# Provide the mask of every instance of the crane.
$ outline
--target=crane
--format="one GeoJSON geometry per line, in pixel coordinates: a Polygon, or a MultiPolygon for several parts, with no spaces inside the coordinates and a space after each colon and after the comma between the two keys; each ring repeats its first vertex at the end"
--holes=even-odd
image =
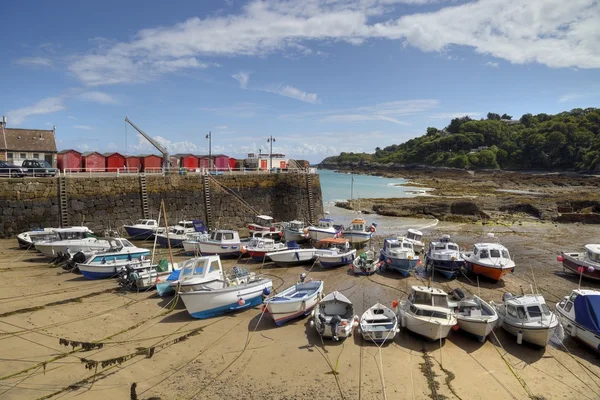
{"type": "Polygon", "coordinates": [[[170,162],[170,158],[167,149],[162,146],[155,140],[139,128],[131,121],[130,121],[126,115],[125,121],[131,125],[135,129],[145,138],[157,149],[162,153],[163,157],[163,168],[168,170],[170,162]]]}

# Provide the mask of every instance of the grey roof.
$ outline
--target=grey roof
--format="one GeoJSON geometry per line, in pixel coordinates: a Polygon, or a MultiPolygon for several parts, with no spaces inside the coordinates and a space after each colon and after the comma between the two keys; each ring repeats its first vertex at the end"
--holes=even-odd
{"type": "MultiPolygon", "coordinates": [[[[1,138],[0,143],[0,150],[15,151],[25,151],[29,152],[34,151],[56,153],[57,149],[55,139],[54,130],[19,129],[15,128],[3,128],[4,134],[6,141],[6,147],[4,147],[4,138],[1,138]]],[[[2,129],[0,129],[0,134],[2,133],[2,129]]]]}

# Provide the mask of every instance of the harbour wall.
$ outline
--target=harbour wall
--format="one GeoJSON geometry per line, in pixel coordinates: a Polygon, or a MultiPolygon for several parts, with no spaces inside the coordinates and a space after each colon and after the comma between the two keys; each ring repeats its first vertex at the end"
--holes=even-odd
{"type": "Polygon", "coordinates": [[[237,229],[244,227],[253,220],[256,213],[270,215],[281,221],[300,219],[306,222],[314,221],[323,216],[322,192],[318,175],[305,173],[255,175],[226,175],[208,176],[199,174],[179,175],[148,175],[142,178],[138,175],[125,175],[106,177],[75,177],[0,179],[0,237],[10,237],[27,230],[46,227],[59,227],[63,218],[67,222],[61,225],[85,225],[96,232],[112,229],[118,229],[123,225],[144,217],[143,204],[144,191],[147,199],[149,217],[157,219],[162,199],[165,203],[169,225],[173,225],[180,219],[199,219],[210,223],[210,228],[237,229]]]}

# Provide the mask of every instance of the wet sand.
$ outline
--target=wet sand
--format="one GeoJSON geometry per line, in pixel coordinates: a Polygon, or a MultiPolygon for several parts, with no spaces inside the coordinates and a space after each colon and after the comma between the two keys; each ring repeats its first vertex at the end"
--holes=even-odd
{"type": "MultiPolygon", "coordinates": [[[[568,353],[556,338],[544,349],[516,344],[516,339],[498,328],[496,337],[481,343],[461,332],[452,332],[442,346],[402,330],[393,341],[380,347],[364,342],[358,334],[342,342],[322,341],[304,318],[278,328],[259,307],[234,314],[205,320],[193,320],[180,302],[171,310],[173,297],[159,298],[153,290],[141,293],[120,291],[115,280],[91,281],[50,265],[37,252],[18,250],[15,239],[0,241],[2,288],[0,298],[0,399],[76,398],[89,399],[127,399],[134,381],[138,399],[346,399],[600,399],[600,371],[598,357],[592,350],[572,339],[564,340],[568,353]],[[104,347],[87,351],[58,344],[60,338],[85,342],[101,341],[104,347]],[[121,363],[87,370],[82,359],[101,361],[124,356],[121,363]],[[183,341],[174,340],[202,327],[201,331],[183,341]],[[151,358],[143,348],[155,347],[151,358]]],[[[592,225],[537,223],[490,227],[473,224],[443,223],[424,231],[427,241],[449,233],[461,247],[468,248],[491,231],[509,248],[517,264],[516,271],[498,283],[480,280],[482,298],[499,302],[504,292],[519,293],[521,285],[527,293],[534,280],[551,307],[578,285],[578,277],[563,272],[555,257],[560,250],[578,250],[584,244],[598,241],[600,228],[592,225]]],[[[242,259],[223,262],[227,270],[236,264],[272,277],[275,289],[282,290],[296,282],[300,273],[307,272],[308,278],[325,280],[325,293],[338,289],[352,300],[358,315],[378,301],[390,306],[394,299],[403,298],[411,285],[424,282],[418,275],[404,278],[390,272],[362,278],[350,275],[345,267],[325,270],[317,265],[283,268],[242,259]]],[[[434,285],[448,291],[456,287],[478,294],[477,284],[464,277],[451,281],[434,276],[434,285]]],[[[599,284],[585,280],[581,286],[597,288],[599,284]]],[[[376,249],[381,242],[380,237],[374,240],[376,249]]],[[[178,255],[176,261],[186,259],[178,255]]]]}

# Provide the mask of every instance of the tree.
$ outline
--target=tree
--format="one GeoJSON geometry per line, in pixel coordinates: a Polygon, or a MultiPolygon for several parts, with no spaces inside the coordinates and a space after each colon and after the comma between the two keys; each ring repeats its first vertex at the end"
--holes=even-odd
{"type": "Polygon", "coordinates": [[[494,113],[489,112],[487,115],[487,119],[490,120],[500,120],[501,118],[500,114],[494,113]]]}
{"type": "Polygon", "coordinates": [[[468,116],[463,116],[465,117],[456,118],[452,119],[450,124],[446,128],[447,131],[451,133],[458,133],[462,125],[467,122],[472,121],[472,119],[468,116]]]}
{"type": "Polygon", "coordinates": [[[512,116],[509,115],[505,113],[501,116],[501,119],[508,120],[512,120],[512,116]]]}
{"type": "Polygon", "coordinates": [[[428,127],[427,130],[426,136],[434,136],[438,133],[438,129],[433,127],[428,127]]]}

